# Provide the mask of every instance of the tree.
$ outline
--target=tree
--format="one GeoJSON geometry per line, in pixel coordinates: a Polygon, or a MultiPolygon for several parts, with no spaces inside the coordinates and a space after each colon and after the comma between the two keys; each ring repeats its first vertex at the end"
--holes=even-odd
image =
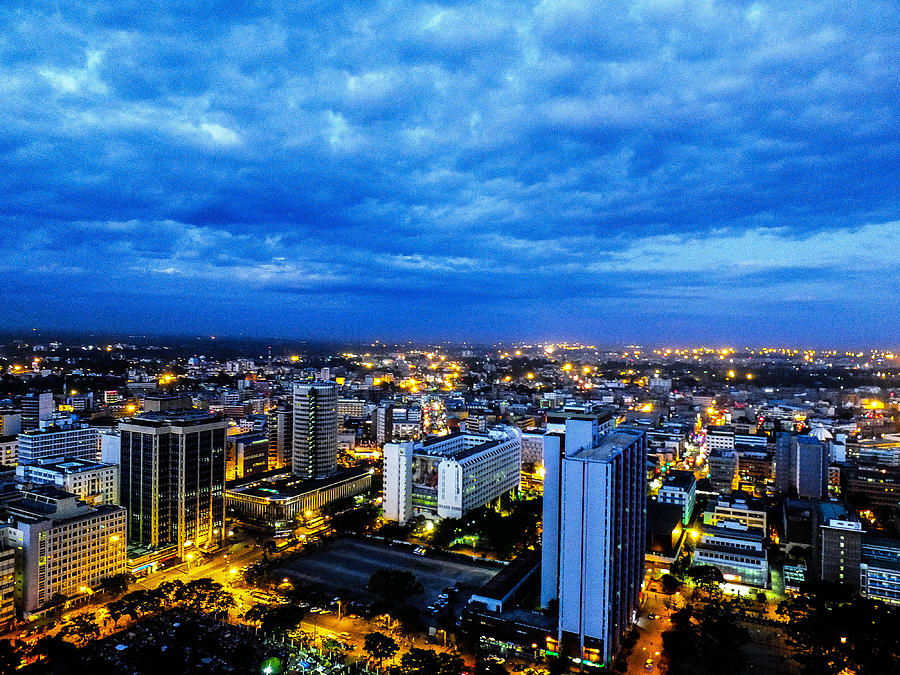
{"type": "Polygon", "coordinates": [[[23,643],[15,642],[8,640],[0,640],[0,672],[9,673],[18,669],[25,654],[23,648],[23,643]]]}
{"type": "Polygon", "coordinates": [[[380,599],[392,605],[403,604],[410,596],[422,594],[424,591],[422,586],[410,571],[398,569],[381,569],[371,575],[367,587],[368,591],[380,599]]]}
{"type": "Polygon", "coordinates": [[[65,639],[73,638],[76,643],[82,645],[92,639],[98,638],[101,632],[94,612],[86,612],[81,614],[76,615],[66,622],[59,632],[59,636],[65,639]]]}
{"type": "Polygon", "coordinates": [[[463,659],[459,654],[442,652],[438,654],[438,663],[436,675],[462,675],[465,668],[465,663],[463,659]]]}
{"type": "Polygon", "coordinates": [[[390,659],[395,655],[399,648],[397,643],[392,637],[376,631],[365,635],[363,649],[371,658],[377,660],[380,666],[385,659],[390,659]]]}
{"type": "Polygon", "coordinates": [[[663,592],[669,595],[671,595],[678,591],[682,585],[680,581],[676,577],[668,573],[663,575],[660,580],[663,592]]]}
{"type": "Polygon", "coordinates": [[[129,586],[135,582],[136,578],[133,574],[127,573],[120,573],[105,578],[100,582],[100,586],[105,590],[113,594],[119,594],[124,593],[128,590],[129,586]]]}
{"type": "Polygon", "coordinates": [[[801,585],[801,593],[788,599],[779,606],[778,612],[787,619],[785,627],[789,643],[794,649],[793,659],[800,665],[802,673],[828,675],[847,670],[864,675],[888,674],[895,675],[900,672],[900,611],[873,600],[860,597],[851,586],[826,582],[815,582],[801,585]]]}
{"type": "Polygon", "coordinates": [[[687,576],[695,581],[697,586],[710,593],[712,593],[719,589],[719,584],[724,583],[724,577],[719,569],[711,565],[694,565],[687,572],[687,576]]]}
{"type": "Polygon", "coordinates": [[[719,673],[740,671],[746,657],[740,648],[750,636],[728,607],[714,599],[700,607],[688,605],[672,614],[672,628],[663,633],[663,644],[670,661],[669,674],[674,675],[711,675],[719,673]]]}
{"type": "Polygon", "coordinates": [[[42,637],[37,641],[28,654],[34,657],[42,663],[50,665],[55,665],[69,662],[74,660],[77,648],[71,643],[56,635],[42,637]]]}
{"type": "Polygon", "coordinates": [[[401,657],[399,672],[403,675],[435,675],[438,671],[440,665],[437,652],[430,649],[423,649],[415,647],[401,657]]]}
{"type": "Polygon", "coordinates": [[[271,605],[257,604],[250,608],[244,615],[245,619],[255,623],[259,623],[264,632],[278,636],[283,636],[292,630],[296,629],[306,614],[302,608],[296,605],[288,604],[271,605]]]}

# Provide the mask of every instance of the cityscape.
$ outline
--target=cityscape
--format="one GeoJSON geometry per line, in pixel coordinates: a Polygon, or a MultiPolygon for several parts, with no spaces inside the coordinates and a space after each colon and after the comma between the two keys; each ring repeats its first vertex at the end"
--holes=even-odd
{"type": "Polygon", "coordinates": [[[0,609],[4,670],[30,672],[181,672],[464,673],[667,672],[890,673],[898,666],[900,583],[900,362],[890,350],[819,350],[783,347],[604,347],[574,343],[284,345],[220,338],[58,337],[38,331],[2,341],[0,609]]]}
{"type": "Polygon", "coordinates": [[[0,675],[900,675],[900,4],[895,0],[558,0],[184,1],[32,0],[0,6],[0,675]]]}

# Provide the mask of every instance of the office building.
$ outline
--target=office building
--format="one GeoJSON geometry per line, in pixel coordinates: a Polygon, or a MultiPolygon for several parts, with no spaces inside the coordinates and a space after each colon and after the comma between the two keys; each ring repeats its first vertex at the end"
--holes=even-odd
{"type": "Polygon", "coordinates": [[[455,433],[421,442],[387,443],[384,448],[384,502],[385,518],[403,523],[413,516],[423,515],[429,518],[459,517],[496,499],[506,492],[517,489],[520,482],[521,452],[521,433],[516,427],[498,426],[483,434],[455,433]]]}
{"type": "Polygon", "coordinates": [[[22,416],[20,412],[0,412],[0,437],[17,435],[22,431],[21,424],[22,416]]]}
{"type": "Polygon", "coordinates": [[[16,477],[22,482],[53,485],[61,490],[74,494],[89,505],[110,504],[119,504],[119,466],[74,458],[66,458],[62,460],[49,461],[45,460],[35,464],[20,464],[16,469],[16,477]]]}
{"type": "Polygon", "coordinates": [[[828,462],[827,458],[828,454],[826,446],[814,436],[797,436],[792,438],[792,467],[795,473],[792,481],[798,497],[818,499],[822,497],[826,481],[826,469],[828,462]]]}
{"type": "Polygon", "coordinates": [[[730,492],[734,486],[736,476],[738,467],[738,455],[736,451],[732,450],[712,450],[708,456],[707,461],[710,482],[714,490],[721,494],[730,492]]]}
{"type": "Polygon", "coordinates": [[[354,398],[339,398],[337,405],[338,415],[341,417],[355,417],[359,418],[365,416],[366,406],[366,401],[354,398]]]}
{"type": "Polygon", "coordinates": [[[861,524],[856,517],[842,502],[816,502],[813,512],[816,540],[813,550],[813,559],[820,579],[827,581],[838,582],[858,586],[860,578],[861,549],[863,532],[861,524]]]}
{"type": "Polygon", "coordinates": [[[269,449],[269,440],[266,434],[259,432],[249,432],[240,434],[228,435],[226,439],[226,481],[246,477],[268,471],[269,449]]]}
{"type": "Polygon", "coordinates": [[[40,422],[49,420],[54,412],[54,404],[52,392],[45,392],[43,393],[30,393],[21,398],[20,402],[21,414],[21,431],[27,431],[39,429],[40,422]]]}
{"type": "Polygon", "coordinates": [[[293,395],[293,424],[292,471],[296,476],[306,479],[317,479],[326,477],[334,473],[337,467],[338,438],[337,440],[338,422],[337,408],[338,386],[335,382],[314,381],[294,384],[293,395]]]}
{"type": "Polygon", "coordinates": [[[374,415],[375,435],[377,445],[381,446],[393,440],[393,405],[388,403],[384,403],[376,409],[374,415]]]}
{"type": "Polygon", "coordinates": [[[6,504],[8,523],[0,529],[0,534],[7,544],[19,551],[17,567],[16,602],[25,617],[38,611],[59,593],[71,599],[88,593],[107,577],[126,572],[126,513],[123,507],[112,505],[90,506],[80,502],[76,496],[49,485],[42,485],[23,490],[20,497],[6,504]]]}
{"type": "Polygon", "coordinates": [[[727,524],[736,524],[742,527],[759,530],[766,534],[767,530],[767,519],[765,503],[761,500],[740,492],[735,492],[728,495],[721,495],[709,501],[703,514],[703,523],[712,526],[721,526],[727,524]]]}
{"type": "Polygon", "coordinates": [[[696,499],[696,479],[691,471],[671,471],[658,492],[657,499],[660,503],[678,505],[682,510],[682,524],[687,525],[690,521],[696,499]]]}
{"type": "MultiPolygon", "coordinates": [[[[15,549],[7,545],[5,541],[0,540],[0,629],[7,629],[16,620],[15,599],[15,549]]],[[[2,526],[0,526],[0,537],[2,537],[2,526]]]]}
{"type": "Polygon", "coordinates": [[[735,435],[734,430],[710,427],[706,434],[707,451],[711,452],[715,450],[722,450],[727,451],[734,450],[735,446],[735,435]]]}
{"type": "Polygon", "coordinates": [[[275,525],[279,523],[303,518],[309,512],[317,512],[323,506],[336,500],[349,498],[370,491],[372,483],[372,473],[365,469],[339,469],[334,475],[318,480],[301,480],[287,471],[271,472],[263,476],[254,476],[229,482],[226,491],[226,505],[242,514],[275,525]]]}
{"type": "Polygon", "coordinates": [[[18,460],[20,463],[31,464],[43,461],[51,461],[69,458],[95,461],[99,460],[99,432],[97,428],[71,419],[55,419],[41,422],[39,428],[23,431],[19,436],[18,460]]]}
{"type": "Polygon", "coordinates": [[[749,586],[764,588],[769,586],[767,555],[764,547],[765,531],[755,527],[748,527],[735,521],[723,520],[716,525],[702,524],[700,539],[695,548],[693,560],[693,565],[711,565],[718,568],[727,582],[749,586]]]}
{"type": "Polygon", "coordinates": [[[7,436],[0,436],[0,466],[15,466],[18,462],[18,436],[13,435],[7,436]]]}
{"type": "Polygon", "coordinates": [[[895,605],[900,605],[900,540],[892,538],[869,535],[863,535],[861,545],[860,581],[859,586],[861,594],[866,597],[895,605]]]}
{"type": "Polygon", "coordinates": [[[281,403],[268,413],[267,427],[269,443],[268,468],[269,470],[292,466],[293,455],[293,406],[288,403],[281,403]]]}
{"type": "Polygon", "coordinates": [[[559,484],[558,501],[550,501],[545,490],[544,505],[545,523],[559,522],[557,542],[544,530],[542,565],[549,562],[549,569],[542,569],[542,600],[559,599],[559,652],[598,664],[610,662],[636,615],[643,580],[646,518],[646,491],[645,468],[647,450],[645,433],[635,430],[614,431],[605,435],[597,433],[601,427],[596,419],[583,417],[567,421],[563,449],[558,462],[545,457],[546,482],[559,484]],[[553,561],[552,550],[559,550],[558,559],[553,561]]]}
{"type": "Polygon", "coordinates": [[[156,412],[146,412],[119,423],[121,443],[121,504],[128,509],[128,528],[129,544],[147,549],[176,548],[178,557],[184,557],[186,547],[213,547],[222,539],[225,513],[224,491],[225,485],[225,436],[226,422],[209,413],[191,410],[169,410],[156,412]]]}

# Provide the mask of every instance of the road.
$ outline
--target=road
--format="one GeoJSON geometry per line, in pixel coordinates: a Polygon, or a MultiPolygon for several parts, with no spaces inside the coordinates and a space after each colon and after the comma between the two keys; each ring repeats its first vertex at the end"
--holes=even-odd
{"type": "Polygon", "coordinates": [[[660,665],[663,650],[662,643],[662,632],[666,630],[669,625],[669,616],[670,612],[666,607],[666,602],[672,603],[672,597],[651,591],[644,591],[645,598],[644,603],[640,611],[637,623],[639,627],[640,636],[628,661],[628,673],[651,672],[646,669],[647,659],[652,659],[653,672],[665,672],[665,665],[660,665]],[[659,618],[653,619],[648,618],[651,613],[659,618]]]}

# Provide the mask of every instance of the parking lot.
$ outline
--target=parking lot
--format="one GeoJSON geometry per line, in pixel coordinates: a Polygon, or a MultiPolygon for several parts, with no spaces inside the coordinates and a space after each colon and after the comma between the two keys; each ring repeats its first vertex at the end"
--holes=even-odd
{"type": "Polygon", "coordinates": [[[366,594],[366,588],[371,574],[380,569],[403,569],[412,572],[424,589],[423,595],[411,598],[409,603],[422,609],[433,602],[444,587],[458,583],[460,587],[459,599],[465,603],[469,596],[499,571],[499,565],[483,562],[465,562],[417,555],[405,547],[391,547],[387,544],[351,539],[340,539],[283,567],[285,574],[305,584],[317,584],[335,591],[342,591],[363,598],[366,594]]]}

